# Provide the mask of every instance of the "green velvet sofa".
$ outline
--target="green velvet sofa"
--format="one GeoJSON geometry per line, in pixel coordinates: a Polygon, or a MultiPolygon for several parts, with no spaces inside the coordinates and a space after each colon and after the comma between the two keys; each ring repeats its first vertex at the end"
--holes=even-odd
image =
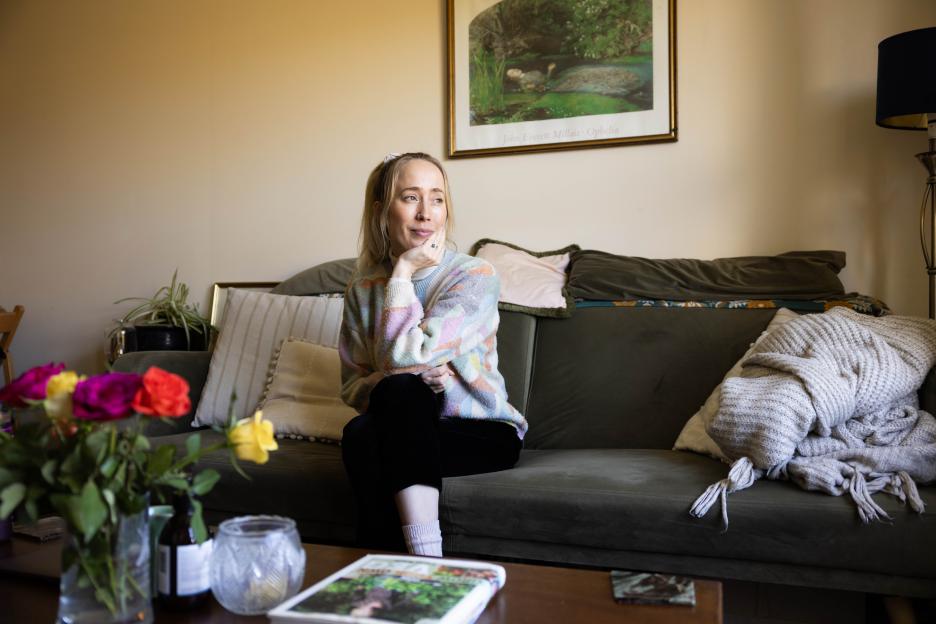
{"type": "MultiPolygon", "coordinates": [[[[884,493],[874,497],[894,519],[893,524],[861,524],[851,499],[804,491],[790,483],[763,480],[729,497],[730,524],[725,531],[715,509],[701,520],[689,516],[689,507],[706,487],[726,475],[727,466],[705,456],[670,450],[682,427],[769,322],[775,310],[689,307],[579,306],[569,318],[540,318],[517,312],[502,312],[498,341],[501,368],[511,401],[531,424],[518,465],[509,471],[446,479],[440,501],[445,553],[624,569],[639,569],[809,588],[936,598],[936,487],[919,488],[927,510],[919,515],[884,493]]],[[[304,541],[351,544],[353,537],[352,497],[337,445],[285,439],[265,466],[246,465],[250,483],[235,475],[224,457],[210,458],[202,464],[219,470],[223,477],[204,502],[209,521],[242,514],[279,514],[295,518],[304,541]]],[[[123,355],[116,363],[117,370],[142,370],[154,364],[187,377],[196,402],[207,375],[210,354],[193,352],[142,352],[123,355]]],[[[920,392],[923,407],[936,410],[936,379],[932,371],[920,392]]],[[[178,443],[192,418],[188,418],[158,431],[178,443]]]]}

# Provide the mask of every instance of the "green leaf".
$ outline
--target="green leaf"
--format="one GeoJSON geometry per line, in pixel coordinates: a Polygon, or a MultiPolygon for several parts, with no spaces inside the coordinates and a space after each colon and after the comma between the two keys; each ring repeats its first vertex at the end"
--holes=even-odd
{"type": "Polygon", "coordinates": [[[152,476],[156,476],[161,475],[169,469],[173,462],[175,455],[175,447],[171,445],[162,445],[152,454],[147,469],[147,473],[152,476]]]}
{"type": "Polygon", "coordinates": [[[26,486],[22,483],[14,483],[5,487],[0,494],[0,501],[3,501],[0,505],[0,518],[6,519],[20,503],[26,495],[26,486]]]}
{"type": "Polygon", "coordinates": [[[126,462],[122,462],[118,468],[111,482],[111,486],[116,489],[121,489],[125,485],[126,479],[127,466],[126,462]]]}
{"type": "Polygon", "coordinates": [[[24,504],[24,510],[26,514],[27,518],[26,517],[27,522],[32,523],[37,522],[39,515],[38,506],[35,500],[27,500],[24,504]]]}
{"type": "Polygon", "coordinates": [[[76,512],[79,506],[79,497],[75,495],[59,493],[54,493],[49,496],[50,503],[60,516],[64,517],[69,524],[78,528],[77,524],[78,520],[76,512]]]}
{"type": "Polygon", "coordinates": [[[184,478],[178,477],[169,477],[162,480],[165,484],[181,492],[187,492],[189,489],[189,485],[188,481],[184,478]]]}
{"type": "Polygon", "coordinates": [[[4,467],[0,466],[0,488],[3,488],[10,484],[19,480],[19,477],[12,471],[4,467]]]}
{"type": "Polygon", "coordinates": [[[112,490],[105,488],[101,492],[108,506],[111,523],[115,525],[117,524],[117,513],[116,498],[112,490]]]}
{"type": "Polygon", "coordinates": [[[208,535],[206,527],[204,523],[203,516],[202,506],[201,502],[193,499],[191,502],[193,509],[193,513],[191,521],[191,525],[196,539],[196,543],[200,544],[207,540],[208,535]]]}
{"type": "Polygon", "coordinates": [[[94,460],[95,464],[100,464],[103,460],[104,455],[108,447],[111,433],[109,428],[101,428],[88,435],[85,439],[85,444],[94,460]]]}
{"type": "Polygon", "coordinates": [[[113,476],[120,464],[120,460],[118,457],[111,455],[106,458],[100,468],[101,473],[106,479],[110,480],[113,476]]]}
{"type": "Polygon", "coordinates": [[[79,501],[78,517],[80,529],[85,538],[85,543],[88,543],[103,523],[108,514],[107,509],[102,499],[100,491],[94,481],[88,480],[82,490],[79,501]]]}
{"type": "Polygon", "coordinates": [[[208,493],[214,486],[220,478],[220,474],[216,471],[212,469],[206,469],[196,475],[193,482],[192,490],[197,496],[202,496],[208,493]]]}
{"type": "Polygon", "coordinates": [[[55,471],[58,465],[57,461],[53,459],[50,459],[44,463],[41,469],[41,473],[43,478],[46,482],[50,484],[54,484],[55,480],[55,471]]]}
{"type": "Polygon", "coordinates": [[[151,449],[151,445],[148,439],[143,435],[138,435],[135,437],[133,449],[135,451],[147,451],[151,449]]]}
{"type": "Polygon", "coordinates": [[[196,433],[191,435],[187,438],[186,443],[187,455],[191,457],[197,455],[200,449],[201,445],[201,438],[200,434],[196,433]]]}
{"type": "Polygon", "coordinates": [[[79,472],[81,465],[81,446],[76,446],[74,449],[66,458],[62,463],[61,470],[63,473],[72,474],[79,472]]]}

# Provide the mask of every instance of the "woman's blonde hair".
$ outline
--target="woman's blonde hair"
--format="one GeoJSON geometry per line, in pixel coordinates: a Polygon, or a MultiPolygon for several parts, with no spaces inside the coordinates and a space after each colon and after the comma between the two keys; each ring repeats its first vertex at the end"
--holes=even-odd
{"type": "Polygon", "coordinates": [[[447,244],[451,239],[453,228],[453,209],[447,174],[441,163],[435,158],[421,151],[390,156],[374,168],[367,179],[363,213],[360,232],[357,268],[362,274],[390,259],[391,243],[388,224],[388,215],[391,199],[395,196],[397,180],[403,167],[412,160],[424,160],[436,166],[443,176],[446,211],[445,231],[447,244]]]}

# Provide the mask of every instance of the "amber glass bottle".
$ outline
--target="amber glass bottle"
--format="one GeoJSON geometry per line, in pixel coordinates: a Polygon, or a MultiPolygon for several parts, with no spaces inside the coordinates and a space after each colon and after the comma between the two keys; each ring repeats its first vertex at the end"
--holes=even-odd
{"type": "Polygon", "coordinates": [[[206,601],[210,593],[209,563],[213,541],[209,539],[200,545],[196,544],[195,534],[191,522],[193,510],[187,494],[175,495],[173,500],[174,514],[164,528],[158,540],[158,554],[157,604],[171,610],[185,610],[197,607],[206,601]]]}

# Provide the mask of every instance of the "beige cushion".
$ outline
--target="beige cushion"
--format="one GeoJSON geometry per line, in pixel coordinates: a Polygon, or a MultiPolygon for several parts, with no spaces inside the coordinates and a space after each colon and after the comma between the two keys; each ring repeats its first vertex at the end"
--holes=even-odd
{"type": "MultiPolygon", "coordinates": [[[[714,418],[720,406],[721,382],[712,392],[702,407],[689,420],[680,433],[674,445],[674,450],[681,450],[697,452],[723,461],[727,463],[731,463],[707,432],[706,427],[714,418]]],[[[725,375],[722,382],[730,378],[740,376],[742,369],[742,363],[749,357],[755,346],[769,334],[787,322],[799,316],[797,313],[785,308],[779,308],[766,328],[746,352],[725,375]]]]}
{"type": "Polygon", "coordinates": [[[260,406],[266,419],[272,421],[277,435],[300,436],[317,440],[340,441],[343,428],[348,421],[357,415],[356,411],[344,404],[340,397],[340,361],[337,349],[320,345],[294,338],[285,340],[274,363],[269,385],[260,406]]]}
{"type": "Polygon", "coordinates": [[[205,387],[198,405],[194,422],[196,426],[226,423],[232,389],[237,391],[234,413],[239,419],[250,415],[257,408],[266,383],[273,355],[284,339],[293,336],[336,348],[342,319],[343,298],[322,296],[305,297],[282,295],[239,289],[230,289],[227,296],[217,345],[211,359],[205,387]]]}

